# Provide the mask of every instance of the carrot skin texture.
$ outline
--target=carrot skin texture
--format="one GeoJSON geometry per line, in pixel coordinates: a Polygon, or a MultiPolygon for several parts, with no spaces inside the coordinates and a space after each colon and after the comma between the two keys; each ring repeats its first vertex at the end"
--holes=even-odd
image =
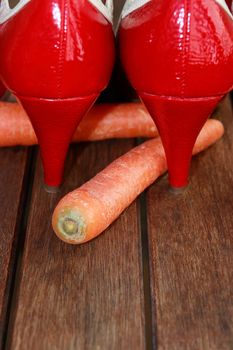
{"type": "MultiPolygon", "coordinates": [[[[75,244],[85,243],[96,237],[106,229],[136,198],[142,192],[167,170],[166,158],[160,138],[156,138],[146,142],[130,151],[112,163],[92,179],[79,188],[65,196],[59,203],[56,208],[53,215],[52,222],[53,228],[58,237],[66,243],[75,244]],[[66,234],[67,223],[73,234],[66,234]]],[[[224,128],[221,122],[212,119],[207,121],[198,138],[194,148],[194,154],[202,151],[220,139],[224,133],[224,128]]]]}
{"type": "MultiPolygon", "coordinates": [[[[151,117],[142,103],[128,103],[124,104],[105,104],[95,105],[81,122],[73,138],[73,142],[101,140],[115,138],[156,137],[158,132],[151,117]]],[[[28,146],[38,144],[36,136],[30,121],[26,113],[19,103],[14,103],[0,102],[0,147],[7,147],[19,145],[28,146]]]]}

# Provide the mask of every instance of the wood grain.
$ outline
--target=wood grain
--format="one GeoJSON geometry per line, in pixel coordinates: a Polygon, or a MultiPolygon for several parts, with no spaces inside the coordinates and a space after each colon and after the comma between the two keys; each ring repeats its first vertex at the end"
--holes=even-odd
{"type": "Polygon", "coordinates": [[[196,157],[192,164],[191,181],[190,186],[184,194],[176,196],[167,191],[167,181],[165,177],[161,179],[148,190],[149,239],[153,297],[153,328],[157,330],[156,336],[159,350],[229,350],[233,349],[233,219],[233,122],[231,105],[227,99],[217,113],[222,117],[226,128],[226,134],[223,140],[209,150],[196,157]]]}
{"type": "MultiPolygon", "coordinates": [[[[141,350],[145,349],[144,324],[144,301],[141,274],[141,264],[140,233],[138,227],[136,202],[131,206],[104,234],[94,241],[82,246],[71,246],[59,241],[52,231],[51,226],[51,214],[59,198],[55,195],[47,195],[41,186],[42,180],[41,169],[39,161],[36,174],[22,266],[22,278],[16,298],[16,309],[11,321],[8,349],[21,350],[28,349],[39,350],[48,349],[109,350],[130,349],[141,350]]],[[[66,182],[60,196],[80,185],[94,175],[107,164],[118,156],[132,147],[133,141],[112,141],[72,147],[67,166],[66,182]]]]}
{"type": "Polygon", "coordinates": [[[15,244],[16,238],[19,208],[20,202],[27,155],[27,151],[17,148],[10,149],[0,149],[0,204],[1,231],[0,250],[0,345],[2,342],[2,336],[3,336],[5,320],[9,294],[9,289],[14,261],[15,255],[15,244]]]}

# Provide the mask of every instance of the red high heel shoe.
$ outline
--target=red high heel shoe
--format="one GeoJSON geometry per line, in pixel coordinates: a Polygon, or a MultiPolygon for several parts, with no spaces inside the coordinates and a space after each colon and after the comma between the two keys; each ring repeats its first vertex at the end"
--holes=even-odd
{"type": "Polygon", "coordinates": [[[62,179],[64,162],[69,144],[73,134],[82,118],[108,83],[112,70],[115,58],[114,34],[112,28],[112,1],[92,0],[2,0],[0,16],[0,76],[6,85],[17,97],[30,117],[39,141],[44,168],[46,186],[55,187],[60,186],[62,179]]]}
{"type": "Polygon", "coordinates": [[[159,129],[167,157],[170,183],[172,187],[179,188],[187,185],[192,149],[202,126],[223,96],[232,89],[233,79],[233,25],[232,16],[224,0],[128,0],[123,10],[119,33],[120,52],[123,65],[132,84],[147,107],[159,129]]]}

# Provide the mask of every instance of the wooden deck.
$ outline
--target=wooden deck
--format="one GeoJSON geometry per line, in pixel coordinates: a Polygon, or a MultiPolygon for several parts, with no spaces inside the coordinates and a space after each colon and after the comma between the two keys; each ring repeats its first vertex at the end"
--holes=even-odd
{"type": "Polygon", "coordinates": [[[89,179],[114,159],[135,145],[136,140],[120,140],[82,144],[71,147],[66,167],[66,179],[60,195],[47,194],[42,187],[42,170],[37,148],[13,148],[0,150],[0,208],[1,230],[0,253],[0,335],[1,349],[66,350],[141,350],[148,349],[171,350],[233,350],[233,166],[233,122],[231,104],[229,98],[219,108],[218,115],[226,127],[226,135],[218,144],[195,158],[192,165],[191,187],[182,195],[176,196],[167,191],[167,177],[161,178],[128,208],[124,213],[102,236],[88,244],[75,247],[67,245],[58,240],[51,230],[51,214],[60,197],[89,179]]]}

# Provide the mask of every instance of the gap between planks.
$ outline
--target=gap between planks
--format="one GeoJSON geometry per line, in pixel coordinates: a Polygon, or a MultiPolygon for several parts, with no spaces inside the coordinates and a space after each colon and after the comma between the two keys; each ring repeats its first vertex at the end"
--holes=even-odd
{"type": "Polygon", "coordinates": [[[10,326],[9,326],[12,321],[12,317],[14,313],[14,307],[16,303],[16,297],[17,291],[20,286],[20,277],[22,257],[24,248],[25,238],[30,205],[32,192],[32,188],[34,177],[35,172],[36,148],[32,146],[28,151],[22,188],[20,201],[18,209],[16,231],[15,236],[16,238],[15,249],[12,254],[11,259],[11,268],[12,274],[8,276],[8,291],[7,308],[5,317],[5,321],[3,327],[3,336],[2,340],[1,349],[4,350],[8,348],[8,342],[10,334],[10,326]]]}
{"type": "Polygon", "coordinates": [[[139,213],[138,217],[140,218],[140,223],[141,240],[142,262],[143,285],[144,291],[144,297],[145,319],[145,339],[146,343],[145,345],[147,350],[157,350],[157,344],[156,327],[153,328],[153,324],[156,324],[156,314],[152,315],[152,295],[151,282],[150,284],[151,278],[150,260],[149,245],[148,228],[147,205],[147,190],[140,195],[138,199],[139,213]]]}

